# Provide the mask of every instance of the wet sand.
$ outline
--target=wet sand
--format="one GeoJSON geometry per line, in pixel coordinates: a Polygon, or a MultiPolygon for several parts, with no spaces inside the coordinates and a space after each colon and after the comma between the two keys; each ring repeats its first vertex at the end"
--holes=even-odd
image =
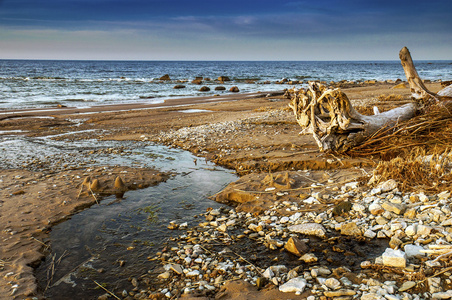
{"type": "MultiPolygon", "coordinates": [[[[262,188],[261,182],[265,174],[277,172],[290,172],[298,170],[318,170],[316,181],[329,181],[339,185],[353,180],[371,171],[376,162],[372,159],[361,159],[342,157],[320,153],[312,137],[298,135],[300,128],[288,107],[289,100],[278,94],[261,93],[252,95],[234,94],[229,96],[174,99],[157,104],[131,104],[85,108],[64,108],[11,111],[0,111],[0,132],[31,136],[52,136],[58,140],[80,140],[86,139],[151,141],[185,149],[216,163],[237,171],[242,178],[215,197],[218,201],[236,205],[238,210],[260,213],[276,199],[270,195],[261,197],[259,201],[249,198],[244,190],[252,190],[262,188]]],[[[21,168],[2,170],[0,177],[1,232],[0,269],[0,295],[5,299],[22,299],[28,296],[40,296],[32,270],[43,258],[43,250],[47,248],[45,241],[48,232],[54,224],[64,221],[70,215],[95,203],[95,199],[88,193],[78,196],[84,177],[91,175],[86,172],[87,165],[77,168],[69,166],[56,170],[49,169],[44,162],[40,164],[29,162],[21,168]]],[[[409,98],[409,89],[392,89],[393,84],[380,83],[343,89],[354,105],[365,110],[378,102],[376,98],[382,94],[401,94],[407,102],[409,98]]],[[[111,173],[118,175],[127,170],[131,177],[126,178],[126,184],[139,181],[138,188],[155,184],[165,179],[166,175],[150,169],[118,167],[107,172],[97,169],[99,178],[113,186],[111,173]]],[[[249,292],[258,298],[262,296],[252,287],[242,288],[242,293],[249,292]]],[[[393,107],[401,103],[380,103],[379,107],[393,107]]],[[[428,87],[434,91],[440,89],[440,84],[432,84],[428,87]]],[[[273,297],[275,292],[270,290],[268,297],[273,297]]],[[[231,292],[230,299],[238,295],[231,292]]],[[[294,197],[288,193],[287,199],[294,197]]]]}

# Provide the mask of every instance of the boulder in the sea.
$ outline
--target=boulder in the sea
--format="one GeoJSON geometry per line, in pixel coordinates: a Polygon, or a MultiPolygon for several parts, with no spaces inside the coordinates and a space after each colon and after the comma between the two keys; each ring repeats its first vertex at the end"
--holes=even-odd
{"type": "Polygon", "coordinates": [[[186,87],[187,86],[183,85],[179,84],[180,85],[176,85],[172,88],[175,89],[182,89],[186,87]]]}
{"type": "Polygon", "coordinates": [[[206,92],[210,91],[210,88],[206,86],[203,86],[198,90],[202,92],[206,92]]]}
{"type": "Polygon", "coordinates": [[[222,82],[231,81],[229,77],[227,76],[219,76],[218,79],[218,81],[222,82]]]}
{"type": "Polygon", "coordinates": [[[236,86],[234,86],[230,88],[229,91],[232,92],[239,92],[240,91],[238,87],[236,86]]]}
{"type": "Polygon", "coordinates": [[[218,86],[214,88],[216,89],[214,90],[219,91],[225,90],[227,89],[223,86],[218,86]]]}
{"type": "Polygon", "coordinates": [[[166,81],[171,80],[169,75],[167,74],[163,75],[163,76],[158,79],[160,80],[165,80],[166,81]]]}

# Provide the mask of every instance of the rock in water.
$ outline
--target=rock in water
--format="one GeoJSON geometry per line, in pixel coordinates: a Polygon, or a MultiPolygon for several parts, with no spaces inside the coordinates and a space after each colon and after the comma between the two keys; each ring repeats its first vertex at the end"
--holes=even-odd
{"type": "Polygon", "coordinates": [[[167,74],[163,75],[162,78],[161,76],[159,80],[166,80],[164,81],[168,80],[171,80],[169,75],[167,74]]]}
{"type": "Polygon", "coordinates": [[[291,237],[286,243],[284,247],[287,251],[294,254],[298,256],[301,256],[309,250],[308,246],[303,242],[297,238],[295,237],[291,237]]]}
{"type": "Polygon", "coordinates": [[[279,287],[279,290],[282,292],[291,292],[302,293],[304,290],[306,286],[307,282],[303,277],[297,277],[290,280],[284,284],[279,287]]]}
{"type": "Polygon", "coordinates": [[[231,87],[229,91],[232,92],[234,92],[235,93],[240,91],[238,87],[236,86],[232,86],[234,87],[231,87]]]}

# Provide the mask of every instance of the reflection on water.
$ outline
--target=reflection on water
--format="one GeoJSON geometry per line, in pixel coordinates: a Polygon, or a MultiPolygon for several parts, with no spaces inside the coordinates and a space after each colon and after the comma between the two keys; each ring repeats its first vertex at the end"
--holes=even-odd
{"type": "Polygon", "coordinates": [[[147,164],[151,164],[163,171],[173,170],[178,174],[166,182],[142,190],[128,191],[122,199],[117,199],[113,196],[104,199],[100,204],[75,215],[69,220],[54,227],[50,233],[51,253],[37,271],[37,275],[40,286],[44,289],[48,286],[46,296],[52,299],[95,299],[106,292],[95,284],[94,280],[100,284],[107,286],[109,290],[120,291],[132,288],[128,278],[151,272],[160,264],[147,259],[160,250],[167,239],[178,232],[167,229],[168,223],[173,220],[190,224],[199,223],[193,216],[205,211],[209,207],[219,207],[220,205],[206,198],[217,192],[237,177],[231,172],[207,163],[199,157],[196,164],[192,155],[185,151],[171,149],[161,146],[145,146],[141,148],[135,148],[132,154],[112,159],[116,164],[139,160],[147,164]]]}

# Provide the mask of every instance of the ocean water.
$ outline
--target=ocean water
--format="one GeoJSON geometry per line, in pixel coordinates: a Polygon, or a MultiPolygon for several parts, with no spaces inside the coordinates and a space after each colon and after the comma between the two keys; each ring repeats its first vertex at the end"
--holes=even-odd
{"type": "MultiPolygon", "coordinates": [[[[139,102],[150,103],[162,102],[168,98],[228,93],[230,86],[238,86],[241,92],[273,91],[289,87],[275,83],[283,78],[299,81],[320,80],[331,81],[350,80],[361,81],[373,79],[379,80],[400,79],[404,80],[405,76],[400,61],[328,61],[314,62],[292,61],[61,61],[39,60],[0,60],[0,109],[11,109],[41,107],[53,107],[59,104],[69,106],[84,107],[98,105],[139,102]],[[212,81],[205,81],[201,84],[211,87],[211,92],[199,92],[200,85],[190,83],[197,77],[210,78],[212,81]],[[220,76],[228,76],[232,81],[221,84],[226,87],[226,91],[215,91],[214,88],[220,84],[214,81],[220,76]],[[160,81],[159,78],[167,73],[170,77],[171,81],[160,81]],[[186,85],[184,89],[173,89],[176,84],[186,85]]],[[[452,80],[452,61],[414,61],[421,78],[433,80],[452,80]]]]}

